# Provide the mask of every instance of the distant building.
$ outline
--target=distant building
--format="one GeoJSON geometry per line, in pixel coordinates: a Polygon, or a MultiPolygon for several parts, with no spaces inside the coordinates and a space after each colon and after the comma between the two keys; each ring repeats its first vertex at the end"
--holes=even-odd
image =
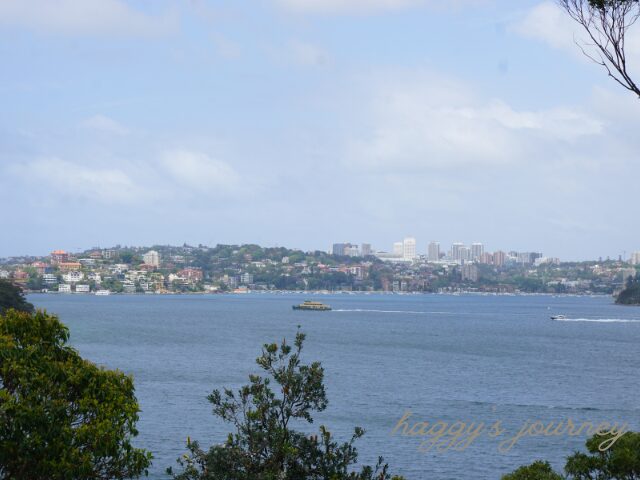
{"type": "Polygon", "coordinates": [[[534,264],[535,260],[542,257],[542,253],[532,252],[521,252],[517,254],[517,262],[523,265],[529,265],[534,264]]]}
{"type": "Polygon", "coordinates": [[[47,264],[42,262],[36,261],[31,264],[31,266],[35,269],[38,274],[38,275],[42,275],[46,272],[48,268],[47,264]]]}
{"type": "Polygon", "coordinates": [[[399,257],[403,257],[403,253],[404,249],[403,242],[395,242],[393,245],[393,255],[399,257]]]}
{"type": "Polygon", "coordinates": [[[494,259],[493,255],[487,252],[483,252],[480,256],[478,260],[478,263],[483,264],[487,264],[489,265],[494,263],[494,259]]]}
{"type": "Polygon", "coordinates": [[[640,265],[640,251],[637,251],[632,253],[630,259],[630,263],[633,265],[640,265]]]}
{"type": "Polygon", "coordinates": [[[54,274],[50,273],[46,273],[42,275],[42,282],[46,285],[54,285],[58,283],[57,276],[54,274]]]}
{"type": "Polygon", "coordinates": [[[502,251],[497,251],[493,253],[493,265],[500,267],[505,265],[506,259],[506,253],[502,251]]]}
{"type": "Polygon", "coordinates": [[[67,283],[76,283],[84,279],[84,275],[82,272],[78,271],[70,271],[70,272],[63,274],[63,280],[67,283]]]}
{"type": "Polygon", "coordinates": [[[73,271],[80,270],[82,266],[82,264],[78,262],[61,262],[57,264],[61,272],[68,272],[73,271]]]}
{"type": "Polygon", "coordinates": [[[345,247],[344,253],[346,256],[355,257],[359,257],[360,255],[360,251],[357,245],[346,244],[349,245],[345,247]]]}
{"type": "Polygon", "coordinates": [[[346,249],[352,246],[348,243],[334,243],[332,247],[332,254],[338,256],[345,256],[346,254],[346,249]]]}
{"type": "Polygon", "coordinates": [[[437,242],[433,241],[429,243],[428,248],[427,256],[429,262],[436,262],[440,260],[440,244],[437,242]]]}
{"type": "Polygon", "coordinates": [[[481,256],[484,252],[484,245],[481,243],[473,243],[471,246],[471,260],[475,261],[479,261],[481,256]]]}
{"type": "Polygon", "coordinates": [[[160,265],[160,256],[158,252],[153,250],[149,251],[143,255],[143,262],[148,265],[158,268],[160,265]]]}
{"type": "Polygon", "coordinates": [[[58,292],[63,293],[71,293],[71,285],[69,284],[60,284],[58,287],[58,292]]]}
{"type": "Polygon", "coordinates": [[[67,262],[69,259],[69,255],[66,251],[62,250],[56,250],[51,253],[51,261],[52,263],[56,263],[67,262]]]}
{"type": "Polygon", "coordinates": [[[479,277],[478,268],[475,264],[471,263],[467,263],[462,266],[461,271],[462,276],[462,280],[465,281],[477,282],[479,277]]]}
{"type": "Polygon", "coordinates": [[[372,251],[371,244],[365,243],[364,242],[361,246],[361,256],[365,257],[368,256],[372,255],[372,251]]]}
{"type": "Polygon", "coordinates": [[[408,237],[403,240],[402,244],[403,246],[403,250],[402,255],[405,260],[412,260],[416,258],[416,239],[413,237],[408,237]]]}
{"type": "Polygon", "coordinates": [[[248,285],[253,284],[254,280],[254,278],[253,274],[246,272],[241,275],[240,280],[241,284],[248,285]]]}
{"type": "Polygon", "coordinates": [[[112,259],[116,257],[116,251],[112,249],[106,249],[102,251],[102,255],[104,259],[112,259]]]}
{"type": "Polygon", "coordinates": [[[470,248],[465,246],[463,246],[458,249],[458,256],[457,260],[459,260],[461,264],[462,263],[470,262],[472,259],[472,252],[470,248]]]}
{"type": "Polygon", "coordinates": [[[203,278],[203,273],[202,269],[198,268],[188,267],[190,268],[185,268],[179,271],[178,272],[178,276],[182,277],[189,283],[197,283],[202,282],[203,278]]]}
{"type": "Polygon", "coordinates": [[[451,256],[452,260],[457,261],[461,261],[461,249],[462,249],[466,248],[464,244],[460,242],[456,242],[452,244],[451,251],[451,256]]]}
{"type": "Polygon", "coordinates": [[[90,286],[87,284],[77,284],[75,287],[75,292],[78,293],[89,293],[90,291],[90,286]]]}

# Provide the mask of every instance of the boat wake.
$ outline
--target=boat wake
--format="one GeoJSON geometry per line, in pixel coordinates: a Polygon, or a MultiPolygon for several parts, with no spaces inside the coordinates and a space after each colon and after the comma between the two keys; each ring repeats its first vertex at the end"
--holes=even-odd
{"type": "Polygon", "coordinates": [[[554,321],[563,322],[584,322],[605,323],[640,323],[640,320],[636,319],[600,319],[578,318],[565,318],[563,319],[554,319],[554,321]]]}

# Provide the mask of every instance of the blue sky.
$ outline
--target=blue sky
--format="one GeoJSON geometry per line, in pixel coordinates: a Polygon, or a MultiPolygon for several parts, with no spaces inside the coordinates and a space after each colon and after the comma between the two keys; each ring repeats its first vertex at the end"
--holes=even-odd
{"type": "MultiPolygon", "coordinates": [[[[636,221],[640,103],[581,55],[573,41],[582,35],[552,2],[484,0],[267,0],[245,1],[3,0],[0,4],[0,102],[0,200],[2,204],[0,255],[44,254],[55,248],[71,250],[114,245],[253,243],[325,250],[334,241],[369,242],[377,249],[390,250],[392,242],[413,234],[423,254],[429,240],[484,242],[488,249],[533,250],[568,260],[613,256],[640,249],[640,227],[636,221]]],[[[633,31],[630,56],[640,65],[640,39],[633,31]]]]}

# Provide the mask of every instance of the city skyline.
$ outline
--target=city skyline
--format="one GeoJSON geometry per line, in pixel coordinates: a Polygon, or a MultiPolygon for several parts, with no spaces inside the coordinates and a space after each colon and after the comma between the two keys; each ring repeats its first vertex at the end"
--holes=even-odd
{"type": "Polygon", "coordinates": [[[429,0],[348,2],[269,0],[248,6],[238,2],[91,0],[79,3],[6,0],[0,7],[0,26],[5,66],[0,88],[4,114],[0,119],[0,201],[4,204],[0,256],[46,253],[55,244],[77,249],[119,244],[281,244],[308,250],[325,248],[339,238],[362,238],[375,245],[392,245],[398,232],[409,232],[419,239],[439,238],[443,245],[464,239],[521,251],[537,250],[565,259],[614,258],[637,249],[640,226],[630,221],[627,207],[640,172],[637,160],[640,105],[583,56],[573,41],[582,34],[552,1],[461,0],[443,6],[429,0]]]}

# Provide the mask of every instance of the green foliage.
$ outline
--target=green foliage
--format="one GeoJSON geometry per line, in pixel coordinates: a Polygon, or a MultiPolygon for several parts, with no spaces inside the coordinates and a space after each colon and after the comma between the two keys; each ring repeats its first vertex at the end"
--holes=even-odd
{"type": "Polygon", "coordinates": [[[182,471],[176,474],[169,468],[168,473],[178,480],[387,480],[392,478],[381,457],[375,467],[365,466],[359,471],[353,471],[358,455],[353,443],[365,433],[357,427],[350,441],[339,444],[324,426],[320,426],[320,434],[310,436],[292,429],[291,423],[313,423],[312,413],[324,410],[328,404],[324,384],[324,372],[320,363],[302,364],[300,358],[305,336],[298,332],[293,348],[285,342],[265,345],[257,363],[268,376],[250,375],[250,383],[236,392],[226,389],[222,392],[215,390],[209,397],[215,415],[234,426],[235,433],[230,433],[224,444],[212,446],[208,451],[202,450],[197,442],[188,441],[187,446],[190,453],[177,460],[182,471]]]}
{"type": "Polygon", "coordinates": [[[0,314],[9,309],[14,309],[27,312],[33,312],[34,308],[32,304],[26,301],[23,292],[21,288],[6,280],[0,280],[0,314]]]}
{"type": "Polygon", "coordinates": [[[628,305],[640,305],[640,278],[637,274],[635,278],[629,277],[626,284],[626,288],[617,296],[616,301],[617,304],[628,305]]]}
{"type": "Polygon", "coordinates": [[[614,8],[620,5],[630,3],[637,3],[639,0],[589,0],[589,5],[593,8],[600,10],[605,10],[608,8],[614,8]]]}
{"type": "Polygon", "coordinates": [[[554,472],[548,462],[537,461],[530,465],[521,467],[512,473],[502,477],[503,480],[640,480],[640,433],[628,432],[616,439],[612,434],[604,435],[595,435],[585,442],[589,453],[576,452],[568,458],[565,467],[565,477],[554,472]],[[602,446],[608,446],[612,443],[609,449],[601,450],[602,446]]]}
{"type": "Polygon", "coordinates": [[[586,445],[590,455],[578,452],[568,458],[565,470],[570,479],[581,480],[640,480],[640,433],[632,432],[627,432],[616,441],[611,448],[601,452],[600,446],[613,436],[594,436],[587,441],[586,445]]]}
{"type": "Polygon", "coordinates": [[[512,473],[502,476],[502,480],[563,480],[562,476],[554,471],[548,462],[537,461],[530,465],[520,467],[512,473]]]}
{"type": "Polygon", "coordinates": [[[0,479],[29,480],[84,479],[120,479],[137,477],[146,472],[152,456],[143,450],[132,448],[131,439],[139,433],[135,429],[139,408],[135,397],[132,378],[120,372],[105,370],[81,358],[77,351],[67,345],[69,331],[56,317],[41,311],[31,314],[10,309],[0,316],[0,479]]]}

